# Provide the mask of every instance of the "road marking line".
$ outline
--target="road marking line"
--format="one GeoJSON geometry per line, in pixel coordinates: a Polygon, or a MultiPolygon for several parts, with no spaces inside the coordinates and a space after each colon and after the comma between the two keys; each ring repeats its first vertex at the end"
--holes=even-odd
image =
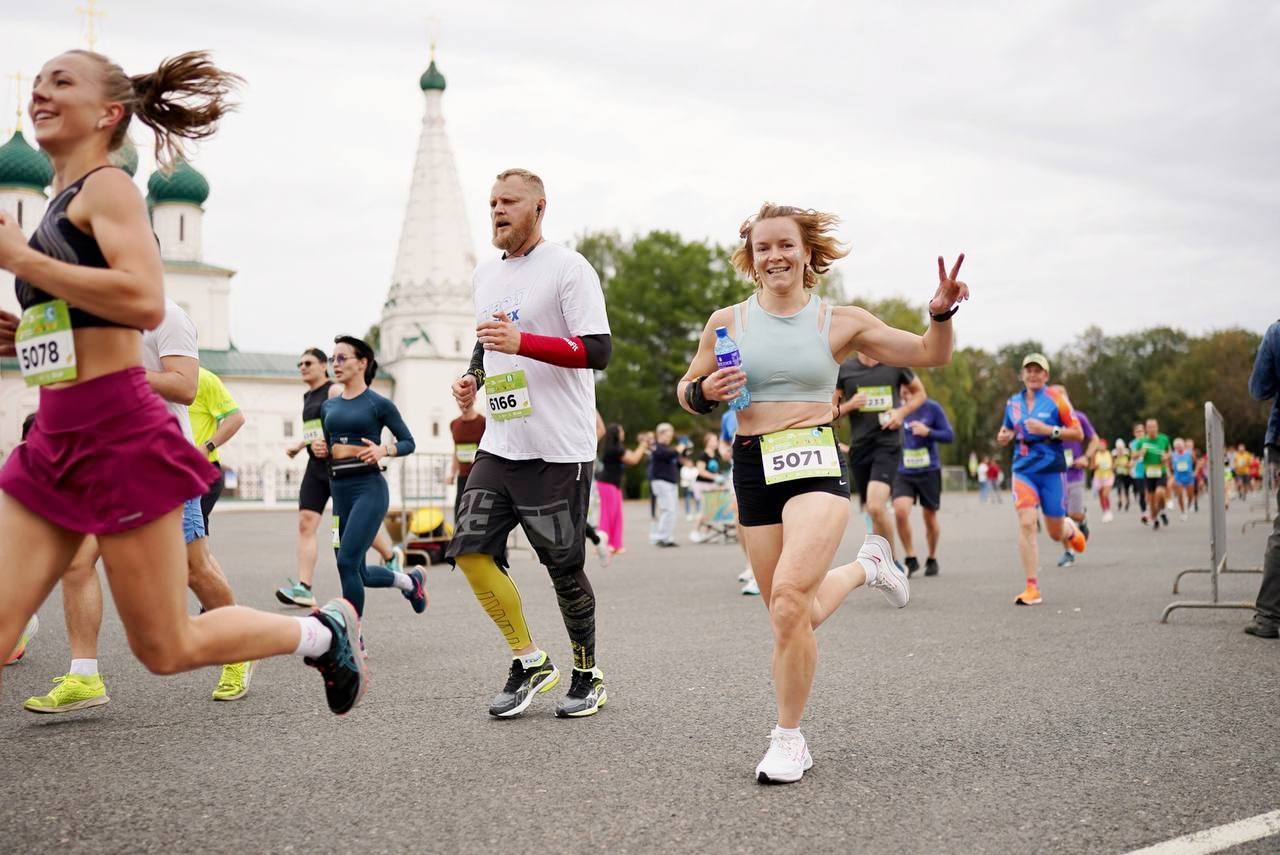
{"type": "Polygon", "coordinates": [[[1268,813],[1209,829],[1196,832],[1138,850],[1131,851],[1128,855],[1203,855],[1220,851],[1234,846],[1280,833],[1280,809],[1268,813]]]}

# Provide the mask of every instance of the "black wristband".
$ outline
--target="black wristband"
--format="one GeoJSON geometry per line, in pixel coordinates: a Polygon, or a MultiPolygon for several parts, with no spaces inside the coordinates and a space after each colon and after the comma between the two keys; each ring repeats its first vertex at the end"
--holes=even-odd
{"type": "Polygon", "coordinates": [[[939,323],[949,321],[959,309],[959,304],[957,303],[944,313],[929,313],[932,320],[939,323]]]}
{"type": "Polygon", "coordinates": [[[689,382],[685,390],[685,402],[698,414],[708,414],[715,410],[719,402],[707,399],[701,385],[708,375],[704,375],[689,382]]]}
{"type": "Polygon", "coordinates": [[[464,377],[469,375],[474,377],[476,382],[477,390],[483,388],[485,382],[486,376],[483,368],[470,368],[464,373],[464,377]]]}

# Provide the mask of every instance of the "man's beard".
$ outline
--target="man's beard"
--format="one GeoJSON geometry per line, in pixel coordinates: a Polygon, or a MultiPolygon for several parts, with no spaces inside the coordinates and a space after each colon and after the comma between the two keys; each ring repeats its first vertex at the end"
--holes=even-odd
{"type": "Polygon", "coordinates": [[[493,245],[507,253],[512,253],[520,249],[532,233],[533,227],[532,221],[518,223],[512,222],[503,233],[494,233],[493,238],[493,245]]]}

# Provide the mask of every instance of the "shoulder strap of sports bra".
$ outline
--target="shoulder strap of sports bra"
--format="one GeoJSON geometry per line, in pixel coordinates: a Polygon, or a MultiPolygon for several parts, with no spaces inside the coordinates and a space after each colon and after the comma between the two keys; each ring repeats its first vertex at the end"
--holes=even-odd
{"type": "Polygon", "coordinates": [[[822,299],[819,305],[819,312],[822,313],[822,321],[820,327],[820,336],[824,341],[828,339],[832,320],[833,308],[826,299],[822,299]]]}

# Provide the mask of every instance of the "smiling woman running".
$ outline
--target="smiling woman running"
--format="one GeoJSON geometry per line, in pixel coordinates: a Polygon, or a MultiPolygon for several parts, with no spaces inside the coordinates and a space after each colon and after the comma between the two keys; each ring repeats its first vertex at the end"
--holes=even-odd
{"type": "Polygon", "coordinates": [[[184,501],[207,491],[217,474],[148,384],[142,362],[141,329],[157,327],[164,317],[163,266],[141,194],[126,173],[109,165],[109,153],[121,146],[133,115],[155,132],[157,160],[167,169],[181,154],[179,140],[211,137],[237,78],[215,67],[204,53],[189,53],[164,61],[155,72],[131,77],[103,55],[74,49],[47,62],[34,80],[30,110],[37,141],[53,162],[55,195],[29,243],[14,218],[0,212],[0,267],[13,272],[22,319],[0,311],[0,355],[17,356],[27,384],[41,387],[37,417],[27,442],[16,448],[0,473],[0,649],[9,650],[58,580],[87,533],[97,536],[116,606],[133,651],[150,671],[167,674],[297,652],[323,673],[330,710],[341,715],[357,704],[368,682],[361,657],[353,652],[359,628],[353,608],[337,599],[305,618],[290,618],[230,605],[193,618],[186,613],[187,559],[182,524],[184,501]]]}
{"type": "Polygon", "coordinates": [[[738,432],[733,444],[733,477],[747,551],[770,616],[775,641],[773,666],[778,722],[755,776],[761,783],[797,782],[813,762],[798,726],[812,686],[817,654],[814,630],[833,613],[851,590],[865,583],[881,590],[893,605],[903,607],[910,597],[906,578],[894,565],[888,542],[869,534],[855,562],[827,571],[849,518],[848,471],[835,443],[833,398],[840,363],[856,350],[888,364],[921,367],[946,364],[952,352],[951,316],[968,294],[967,285],[956,280],[963,254],[948,274],[939,257],[939,284],[929,305],[933,320],[923,337],[890,327],[860,307],[830,306],[809,293],[833,261],[847,254],[831,233],[839,219],[830,214],[767,203],[739,230],[742,243],[733,254],[734,267],[754,280],[758,289],[746,302],[714,311],[705,327],[696,356],[678,387],[678,401],[690,413],[704,414],[736,396],[745,384],[752,404],[740,412],[738,432]],[[741,349],[742,367],[717,368],[714,347],[719,327],[726,327],[741,349]]]}

